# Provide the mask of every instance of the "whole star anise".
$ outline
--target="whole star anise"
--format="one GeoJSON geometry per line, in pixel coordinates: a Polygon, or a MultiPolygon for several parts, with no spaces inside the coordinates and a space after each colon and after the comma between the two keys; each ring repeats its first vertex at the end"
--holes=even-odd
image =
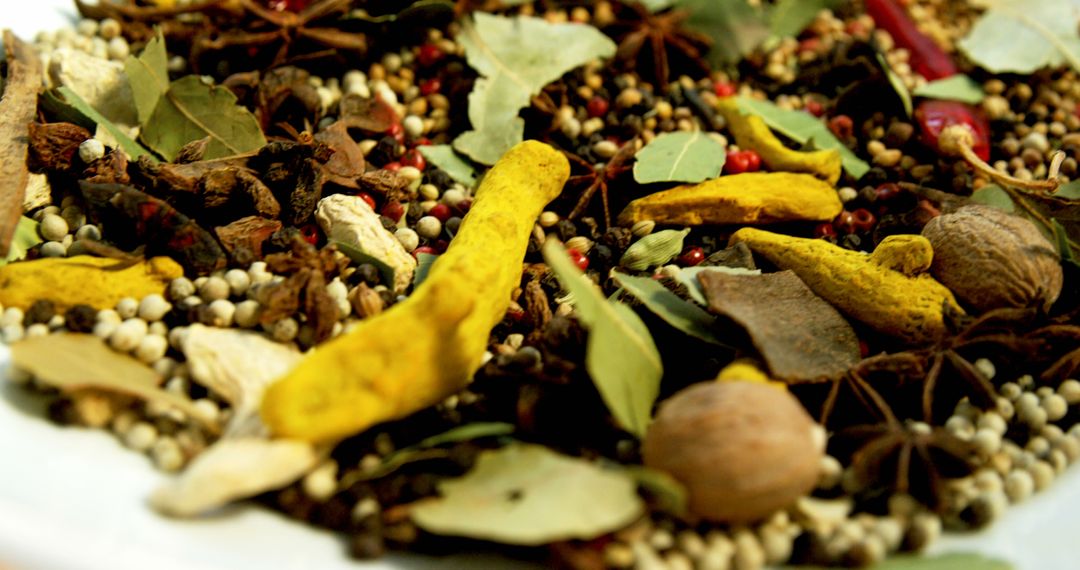
{"type": "Polygon", "coordinates": [[[704,74],[709,73],[709,66],[703,57],[712,41],[703,34],[681,27],[690,14],[684,10],[674,9],[654,14],[639,2],[618,2],[617,6],[616,21],[608,27],[619,42],[616,58],[630,69],[636,69],[644,76],[642,63],[648,66],[648,72],[661,90],[666,90],[671,75],[672,61],[677,59],[704,74]]]}
{"type": "Polygon", "coordinates": [[[263,310],[259,320],[266,325],[282,318],[290,317],[302,308],[308,322],[314,330],[313,342],[317,343],[329,338],[339,317],[338,304],[327,291],[326,286],[344,267],[347,262],[339,259],[334,248],[316,249],[302,240],[295,239],[289,252],[268,255],[265,259],[268,269],[277,274],[287,276],[279,284],[269,286],[262,300],[263,310]]]}
{"type": "Polygon", "coordinates": [[[611,219],[608,196],[609,184],[621,175],[632,168],[628,163],[633,157],[636,151],[636,142],[632,139],[621,146],[608,162],[594,165],[577,155],[565,152],[572,165],[588,171],[583,174],[577,174],[570,176],[566,183],[566,188],[580,189],[579,199],[567,217],[574,219],[584,214],[596,192],[600,192],[603,204],[605,227],[609,227],[611,219]]]}

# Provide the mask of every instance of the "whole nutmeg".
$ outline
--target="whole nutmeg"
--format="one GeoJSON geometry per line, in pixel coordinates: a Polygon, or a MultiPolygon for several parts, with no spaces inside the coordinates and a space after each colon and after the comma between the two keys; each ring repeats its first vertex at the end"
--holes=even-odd
{"type": "Polygon", "coordinates": [[[964,304],[978,312],[1001,308],[1020,308],[1035,307],[1046,310],[1057,300],[1063,285],[1063,275],[1058,252],[1031,221],[996,208],[980,205],[968,205],[948,214],[943,214],[930,221],[921,232],[933,246],[932,275],[950,290],[964,304]]]}
{"type": "Polygon", "coordinates": [[[766,384],[734,381],[699,383],[680,391],[662,404],[644,439],[642,450],[645,466],[671,474],[687,488],[691,513],[712,521],[738,523],[761,519],[787,506],[814,488],[818,479],[825,439],[823,431],[789,392],[766,384]]]}

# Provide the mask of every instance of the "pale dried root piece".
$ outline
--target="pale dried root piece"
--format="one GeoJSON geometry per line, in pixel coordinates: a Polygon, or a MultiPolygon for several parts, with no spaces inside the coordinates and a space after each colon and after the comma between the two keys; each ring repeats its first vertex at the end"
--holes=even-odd
{"type": "Polygon", "coordinates": [[[558,195],[570,173],[567,158],[548,145],[527,140],[507,152],[484,178],[471,208],[449,248],[433,266],[427,278],[408,299],[361,323],[356,329],[316,349],[292,371],[267,389],[261,408],[263,420],[275,435],[323,442],[351,435],[382,421],[400,418],[436,403],[464,387],[479,366],[491,330],[503,317],[520,278],[521,264],[536,219],[544,206],[558,195]]]}
{"type": "Polygon", "coordinates": [[[744,242],[756,253],[762,255],[779,268],[792,270],[818,295],[850,317],[856,319],[881,332],[914,344],[931,343],[945,335],[944,313],[946,305],[959,314],[963,313],[951,291],[926,272],[914,276],[911,272],[928,266],[933,253],[926,239],[919,236],[889,236],[877,247],[883,251],[872,255],[847,250],[823,240],[792,237],[752,228],[743,228],[731,236],[732,243],[744,242]]]}
{"type": "Polygon", "coordinates": [[[5,157],[0,163],[0,256],[6,256],[20,217],[23,213],[23,200],[29,176],[26,160],[28,152],[29,126],[37,111],[37,100],[42,81],[41,64],[33,49],[20,40],[9,30],[3,30],[3,38],[8,68],[7,76],[3,80],[3,94],[0,100],[0,156],[5,157]]]}

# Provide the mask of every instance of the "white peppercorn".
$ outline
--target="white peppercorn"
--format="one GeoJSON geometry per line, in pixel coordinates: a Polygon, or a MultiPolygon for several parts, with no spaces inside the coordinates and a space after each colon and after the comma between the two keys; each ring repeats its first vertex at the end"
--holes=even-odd
{"type": "Polygon", "coordinates": [[[147,333],[147,323],[141,319],[135,318],[130,318],[121,323],[113,332],[108,339],[110,346],[119,351],[126,352],[131,351],[140,345],[147,333]]]}
{"type": "Polygon", "coordinates": [[[0,325],[5,326],[15,324],[22,324],[25,318],[25,314],[23,310],[17,307],[9,307],[4,310],[2,317],[0,315],[0,325]]]}
{"type": "Polygon", "coordinates": [[[337,489],[337,483],[336,479],[338,468],[337,462],[333,460],[328,460],[317,467],[306,475],[301,482],[301,487],[308,496],[318,501],[324,501],[330,497],[337,489]]]}
{"type": "Polygon", "coordinates": [[[88,164],[101,158],[105,155],[106,149],[103,143],[99,139],[91,138],[81,142],[77,150],[81,161],[88,164]]]}
{"type": "Polygon", "coordinates": [[[150,452],[152,458],[157,468],[166,472],[174,472],[178,471],[183,467],[184,461],[183,453],[178,443],[174,438],[168,436],[164,436],[157,439],[151,447],[150,452]]]}
{"type": "Polygon", "coordinates": [[[299,332],[299,325],[296,320],[290,317],[286,317],[276,321],[271,325],[270,330],[271,336],[276,340],[282,342],[288,342],[294,340],[299,332]]]}
{"type": "Polygon", "coordinates": [[[146,296],[140,301],[137,313],[140,318],[149,323],[159,321],[171,310],[172,306],[161,294],[152,294],[146,296]]]}
{"type": "Polygon", "coordinates": [[[227,299],[218,299],[209,303],[208,308],[212,320],[211,324],[216,327],[227,327],[231,325],[235,316],[236,307],[232,302],[227,299]]]}
{"type": "Polygon", "coordinates": [[[1030,465],[1028,469],[1033,478],[1036,491],[1040,491],[1048,487],[1053,481],[1056,475],[1053,467],[1046,461],[1039,460],[1030,465]]]}
{"type": "Polygon", "coordinates": [[[1058,386],[1057,393],[1059,394],[1064,398],[1069,405],[1075,405],[1080,403],[1080,380],[1074,379],[1066,379],[1058,386]]]}
{"type": "Polygon", "coordinates": [[[157,429],[149,423],[140,421],[131,425],[124,435],[124,441],[127,446],[138,451],[147,451],[155,442],[158,436],[157,429]]]}
{"type": "Polygon", "coordinates": [[[124,297],[117,302],[115,309],[121,319],[129,319],[134,317],[137,315],[139,306],[139,301],[131,297],[124,297]]]}
{"type": "Polygon", "coordinates": [[[257,301],[248,299],[236,304],[235,311],[233,317],[235,323],[238,327],[245,328],[251,328],[258,324],[260,304],[257,301]]]}
{"type": "Polygon", "coordinates": [[[434,239],[438,238],[442,231],[442,224],[439,219],[433,216],[423,216],[416,222],[416,233],[420,236],[429,239],[434,239]]]}
{"type": "Polygon", "coordinates": [[[199,296],[206,302],[210,302],[221,299],[226,299],[230,296],[231,289],[228,283],[223,278],[214,276],[206,279],[202,284],[198,286],[199,290],[199,296]]]}
{"type": "Polygon", "coordinates": [[[225,273],[224,278],[228,284],[232,295],[237,296],[243,295],[247,290],[251,283],[251,278],[248,272],[240,269],[231,269],[225,273]]]}
{"type": "Polygon", "coordinates": [[[69,233],[69,226],[67,221],[62,216],[54,214],[48,214],[43,216],[39,224],[39,233],[44,240],[60,241],[69,233]]]}
{"type": "Polygon", "coordinates": [[[1046,412],[1048,421],[1057,421],[1065,417],[1068,411],[1068,401],[1062,396],[1055,393],[1043,397],[1040,403],[1042,409],[1046,412]]]}
{"type": "Polygon", "coordinates": [[[146,335],[141,340],[135,349],[134,354],[140,361],[151,364],[163,357],[168,348],[168,342],[163,336],[153,335],[146,335]]]}
{"type": "Polygon", "coordinates": [[[78,240],[98,241],[102,238],[100,230],[96,225],[90,224],[84,224],[76,230],[75,237],[78,240]]]}
{"type": "Polygon", "coordinates": [[[62,242],[54,241],[48,241],[40,246],[40,252],[43,257],[48,257],[52,258],[59,257],[63,257],[67,254],[67,249],[62,242]]]}
{"type": "Polygon", "coordinates": [[[47,325],[43,323],[34,323],[24,328],[24,334],[26,338],[42,337],[49,334],[49,329],[47,325]]]}
{"type": "Polygon", "coordinates": [[[406,250],[406,251],[411,252],[415,250],[419,245],[419,236],[416,231],[409,228],[401,228],[396,230],[394,235],[406,250]]]}

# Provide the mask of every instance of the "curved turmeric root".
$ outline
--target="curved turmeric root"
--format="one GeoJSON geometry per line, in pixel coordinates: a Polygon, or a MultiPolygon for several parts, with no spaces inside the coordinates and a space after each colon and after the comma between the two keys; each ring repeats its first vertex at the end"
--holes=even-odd
{"type": "Polygon", "coordinates": [[[446,253],[437,260],[426,279],[408,299],[361,323],[356,329],[315,349],[291,372],[268,388],[261,406],[262,419],[275,435],[315,441],[331,440],[355,434],[379,422],[400,418],[432,405],[463,388],[480,364],[492,328],[503,318],[520,277],[521,264],[535,220],[545,205],[559,194],[569,174],[569,164],[563,154],[542,143],[529,141],[519,144],[506,153],[483,179],[471,208],[446,253]]]}

